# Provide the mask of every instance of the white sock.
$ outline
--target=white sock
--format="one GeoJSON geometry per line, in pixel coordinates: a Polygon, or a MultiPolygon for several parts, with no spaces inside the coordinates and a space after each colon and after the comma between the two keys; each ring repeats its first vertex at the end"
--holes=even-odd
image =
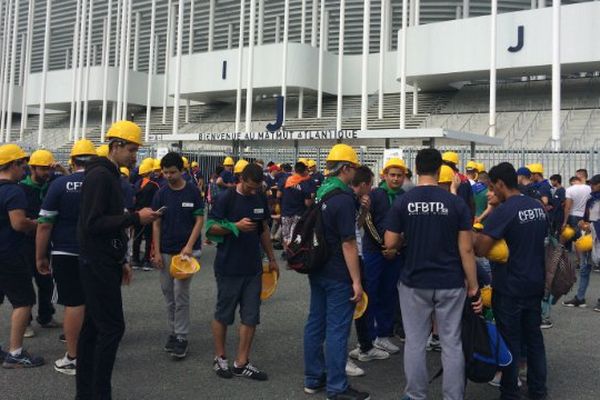
{"type": "Polygon", "coordinates": [[[22,347],[14,351],[10,351],[10,355],[14,357],[14,356],[18,356],[20,355],[22,351],[22,347]]]}

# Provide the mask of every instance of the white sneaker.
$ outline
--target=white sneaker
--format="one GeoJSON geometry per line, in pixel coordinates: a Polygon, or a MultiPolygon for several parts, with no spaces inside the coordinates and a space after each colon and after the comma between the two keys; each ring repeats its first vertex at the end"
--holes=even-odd
{"type": "Polygon", "coordinates": [[[35,336],[36,334],[34,330],[31,325],[28,325],[24,333],[24,338],[31,338],[35,336]]]}
{"type": "Polygon", "coordinates": [[[357,360],[359,359],[360,351],[361,353],[360,347],[358,344],[357,347],[349,352],[349,357],[355,360],[357,360]]]}
{"type": "Polygon", "coordinates": [[[489,381],[488,384],[494,387],[500,387],[502,375],[502,372],[497,372],[493,380],[489,381]]]}
{"type": "Polygon", "coordinates": [[[362,362],[367,362],[375,360],[380,360],[389,359],[391,354],[384,350],[382,350],[376,347],[373,347],[372,349],[367,352],[360,352],[358,356],[358,360],[362,362]]]}
{"type": "Polygon", "coordinates": [[[364,376],[365,374],[364,370],[358,367],[354,362],[349,359],[348,358],[345,369],[347,375],[353,377],[364,376]]]}
{"type": "Polygon", "coordinates": [[[400,348],[392,343],[389,338],[385,337],[381,338],[377,337],[373,343],[374,347],[375,347],[386,352],[390,354],[394,354],[399,352],[400,348]]]}
{"type": "Polygon", "coordinates": [[[429,337],[428,342],[426,347],[426,351],[433,351],[440,352],[442,351],[441,344],[439,340],[439,338],[434,337],[432,333],[429,337]]]}
{"type": "Polygon", "coordinates": [[[68,358],[67,354],[62,358],[55,361],[54,365],[54,369],[58,372],[68,375],[72,376],[76,375],[76,359],[72,360],[68,358]]]}

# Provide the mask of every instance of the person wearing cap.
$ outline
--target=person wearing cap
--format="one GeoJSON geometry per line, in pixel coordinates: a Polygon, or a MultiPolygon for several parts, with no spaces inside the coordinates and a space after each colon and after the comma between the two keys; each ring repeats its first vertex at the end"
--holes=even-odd
{"type": "MultiPolygon", "coordinates": [[[[27,176],[19,182],[26,195],[28,206],[26,210],[26,217],[35,221],[39,215],[40,209],[48,190],[49,182],[53,176],[54,168],[56,162],[52,153],[47,150],[38,150],[33,152],[29,160],[29,167],[31,174],[27,176]]],[[[52,304],[52,295],[54,291],[54,283],[51,276],[39,274],[35,266],[35,235],[30,235],[25,238],[22,250],[28,265],[31,269],[33,274],[35,284],[37,287],[37,295],[38,315],[36,319],[40,326],[47,328],[55,328],[60,326],[54,319],[55,308],[52,304]]],[[[29,337],[35,334],[30,324],[24,336],[29,337]]]]}
{"type": "Polygon", "coordinates": [[[80,249],[80,276],[85,296],[85,314],[77,349],[77,363],[76,382],[78,399],[110,399],[112,371],[120,341],[124,333],[125,327],[122,303],[121,284],[129,284],[132,276],[131,269],[126,258],[128,239],[125,230],[137,224],[147,225],[157,219],[159,214],[148,208],[132,213],[124,213],[124,198],[122,190],[119,168],[123,166],[128,167],[135,164],[137,152],[142,143],[140,126],[128,121],[116,121],[105,135],[109,142],[109,150],[108,157],[96,157],[87,163],[84,175],[77,232],[80,249]]]}
{"type": "Polygon", "coordinates": [[[27,198],[22,188],[18,183],[24,176],[28,155],[18,146],[14,144],[0,145],[0,294],[0,304],[5,296],[11,304],[13,309],[10,321],[10,341],[2,364],[2,368],[24,368],[37,367],[44,364],[44,359],[29,353],[23,349],[23,340],[25,331],[30,320],[32,307],[35,303],[35,294],[32,281],[32,272],[27,263],[22,251],[25,235],[33,233],[36,228],[36,222],[26,216],[27,198]]]}
{"type": "Polygon", "coordinates": [[[547,371],[544,341],[541,330],[542,314],[541,306],[545,288],[545,240],[548,226],[547,215],[541,203],[527,196],[523,196],[518,188],[517,173],[511,163],[503,162],[492,168],[489,172],[491,190],[501,202],[487,218],[481,234],[476,234],[475,247],[476,254],[483,257],[489,254],[491,248],[497,240],[504,239],[508,245],[509,256],[506,264],[492,263],[493,307],[497,327],[505,340],[513,357],[513,363],[502,368],[501,391],[501,399],[511,400],[521,398],[518,382],[519,369],[518,364],[520,357],[527,357],[527,383],[530,399],[545,399],[547,395],[546,379],[547,371]],[[521,354],[521,348],[527,348],[527,354],[521,354]]]}
{"type": "Polygon", "coordinates": [[[177,255],[199,258],[201,250],[201,232],[204,220],[204,204],[197,186],[184,179],[184,163],[181,156],[174,152],[170,152],[161,159],[162,171],[168,182],[168,186],[161,189],[156,193],[152,201],[152,208],[157,211],[166,206],[166,209],[153,224],[152,239],[156,250],[155,263],[160,271],[160,280],[162,292],[167,306],[167,315],[169,334],[164,350],[177,359],[186,358],[188,346],[188,336],[190,328],[190,286],[192,278],[181,280],[171,277],[170,268],[172,258],[177,255]]]}
{"type": "Polygon", "coordinates": [[[39,214],[35,246],[37,272],[55,280],[58,294],[58,304],[64,305],[64,317],[63,328],[66,344],[66,352],[63,357],[55,361],[54,369],[58,372],[68,375],[75,375],[77,362],[77,343],[83,321],[85,298],[79,272],[79,246],[77,238],[77,226],[80,209],[81,193],[84,177],[85,165],[97,154],[92,141],[83,139],[74,143],[71,150],[70,157],[73,173],[56,179],[51,183],[40,209],[39,214]]]}
{"type": "Polygon", "coordinates": [[[534,183],[531,178],[532,174],[528,167],[521,167],[516,171],[518,182],[518,188],[520,192],[524,195],[532,198],[541,202],[541,194],[534,183]]]}
{"type": "MultiPolygon", "coordinates": [[[[136,225],[135,227],[131,265],[133,269],[141,268],[145,271],[152,271],[153,267],[151,261],[152,235],[152,227],[149,225],[136,225]],[[144,240],[145,246],[143,259],[140,259],[140,249],[142,240],[144,240]]],[[[159,185],[154,179],[153,175],[154,169],[154,160],[150,158],[143,160],[139,167],[139,172],[141,179],[135,195],[135,210],[137,211],[152,206],[152,201],[156,192],[159,190],[159,185]]]]}
{"type": "Polygon", "coordinates": [[[464,175],[460,174],[458,169],[459,161],[459,156],[456,152],[449,151],[442,153],[442,159],[444,164],[452,168],[455,173],[460,179],[460,184],[457,191],[457,195],[464,200],[467,205],[471,211],[472,216],[476,215],[475,214],[475,203],[472,189],[468,178],[464,175]]]}
{"type": "MultiPolygon", "coordinates": [[[[223,170],[220,174],[216,181],[217,186],[222,190],[235,187],[236,183],[235,182],[235,177],[233,171],[235,163],[231,157],[226,157],[223,163],[223,170]]],[[[216,197],[217,193],[213,193],[213,197],[217,198],[216,197]]]]}
{"type": "MultiPolygon", "coordinates": [[[[475,261],[472,246],[472,223],[470,210],[463,200],[438,186],[442,159],[441,154],[436,149],[422,149],[416,156],[417,173],[419,177],[417,187],[402,196],[392,207],[388,215],[385,236],[386,256],[391,257],[405,243],[406,247],[401,250],[404,254],[404,263],[400,273],[398,287],[406,340],[404,348],[404,364],[407,383],[405,393],[406,398],[425,399],[429,380],[425,354],[428,338],[432,329],[432,314],[437,322],[443,354],[443,393],[445,399],[463,399],[465,388],[465,368],[461,337],[461,321],[466,297],[470,298],[474,312],[481,312],[481,303],[477,281],[475,261]]],[[[452,174],[452,179],[459,179],[452,174]]]]}
{"type": "Polygon", "coordinates": [[[326,390],[328,400],[365,400],[370,398],[369,394],[354,389],[349,385],[346,372],[348,340],[355,306],[363,297],[356,233],[357,202],[349,186],[355,175],[359,162],[356,152],[353,148],[345,144],[336,144],[330,151],[326,161],[329,174],[317,192],[316,201],[321,204],[322,223],[324,236],[330,251],[330,255],[326,264],[309,276],[310,292],[310,300],[309,313],[304,332],[304,392],[310,394],[326,390]]]}

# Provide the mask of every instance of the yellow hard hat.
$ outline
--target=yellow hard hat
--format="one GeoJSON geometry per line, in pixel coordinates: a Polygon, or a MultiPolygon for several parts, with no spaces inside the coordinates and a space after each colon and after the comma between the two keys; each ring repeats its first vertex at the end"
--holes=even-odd
{"type": "Polygon", "coordinates": [[[477,169],[479,173],[486,171],[486,168],[484,163],[477,163],[477,169]]]}
{"type": "Polygon", "coordinates": [[[1,146],[0,147],[0,166],[7,164],[14,161],[27,158],[28,154],[19,146],[15,144],[6,144],[1,146]]]}
{"type": "Polygon", "coordinates": [[[359,161],[356,153],[354,149],[350,146],[346,144],[335,144],[330,151],[326,161],[331,162],[349,162],[356,165],[359,165],[359,161]]]}
{"type": "Polygon", "coordinates": [[[310,168],[315,167],[316,167],[316,162],[314,160],[310,159],[309,158],[307,166],[310,168]]]}
{"type": "Polygon", "coordinates": [[[383,174],[387,173],[387,170],[391,168],[398,168],[404,170],[402,171],[406,171],[406,167],[405,163],[402,159],[396,158],[390,158],[386,163],[383,169],[383,174]]]}
{"type": "Polygon", "coordinates": [[[460,164],[459,163],[459,155],[455,152],[449,151],[442,153],[442,160],[448,162],[450,162],[456,165],[460,164]]]}
{"type": "Polygon", "coordinates": [[[357,319],[361,318],[364,314],[368,306],[368,297],[366,293],[367,292],[363,292],[362,298],[360,300],[356,305],[354,310],[353,319],[357,319]]]}
{"type": "Polygon", "coordinates": [[[184,169],[188,169],[190,166],[188,158],[184,156],[182,156],[183,163],[184,165],[184,169]]]}
{"type": "Polygon", "coordinates": [[[154,159],[153,162],[153,169],[154,171],[161,170],[161,163],[159,159],[154,159]]]}
{"type": "Polygon", "coordinates": [[[226,157],[223,162],[223,166],[233,166],[234,164],[233,158],[229,157],[226,157]]]}
{"type": "Polygon", "coordinates": [[[197,161],[193,161],[191,164],[191,167],[194,168],[199,167],[199,165],[197,161]]]}
{"type": "Polygon", "coordinates": [[[154,170],[154,161],[152,158],[148,158],[144,160],[143,160],[139,167],[139,173],[140,175],[144,175],[150,173],[154,170]]]}
{"type": "Polygon", "coordinates": [[[122,174],[128,177],[130,176],[130,172],[128,168],[126,167],[120,167],[120,170],[121,174],[122,174]]]}
{"type": "Polygon", "coordinates": [[[97,148],[96,152],[99,157],[107,157],[109,152],[109,148],[107,144],[103,144],[97,148]]]}
{"type": "Polygon", "coordinates": [[[274,293],[277,287],[278,281],[278,277],[276,271],[271,271],[268,264],[263,265],[262,282],[261,297],[260,295],[261,300],[265,300],[271,297],[274,293]]]}
{"type": "Polygon", "coordinates": [[[572,239],[575,235],[576,232],[575,231],[571,226],[567,225],[562,231],[560,235],[560,238],[564,241],[568,241],[572,239]]]}
{"type": "Polygon", "coordinates": [[[479,163],[476,162],[472,160],[470,160],[466,165],[465,170],[468,171],[474,170],[478,172],[482,172],[479,169],[479,163]]]}
{"type": "Polygon", "coordinates": [[[303,164],[308,167],[309,166],[309,162],[307,158],[299,158],[298,161],[299,162],[303,164]]]}
{"type": "Polygon", "coordinates": [[[439,183],[452,183],[454,176],[454,172],[451,167],[450,167],[446,165],[442,165],[440,171],[438,182],[439,183]]]}
{"type": "Polygon", "coordinates": [[[533,175],[535,173],[540,174],[544,174],[544,168],[542,164],[540,163],[535,163],[527,165],[527,167],[533,175]]]}
{"type": "Polygon", "coordinates": [[[592,251],[593,245],[593,239],[591,234],[586,234],[582,236],[575,242],[575,246],[578,252],[587,252],[592,251]]]}
{"type": "Polygon", "coordinates": [[[509,258],[509,250],[506,241],[503,239],[501,239],[496,241],[488,253],[487,257],[490,261],[498,263],[506,263],[509,258]]]}
{"type": "Polygon", "coordinates": [[[483,230],[484,226],[483,224],[479,223],[474,223],[472,227],[474,231],[475,231],[479,232],[483,230]]]}
{"type": "Polygon", "coordinates": [[[110,128],[106,136],[106,138],[110,139],[114,138],[123,140],[138,145],[142,145],[142,131],[140,127],[136,124],[130,121],[125,120],[121,120],[114,123],[110,128]]]}
{"type": "Polygon", "coordinates": [[[245,159],[240,159],[235,163],[234,170],[234,174],[241,174],[248,164],[249,164],[248,161],[244,160],[245,159]]]}
{"type": "Polygon", "coordinates": [[[196,259],[192,257],[183,259],[181,255],[177,255],[172,258],[170,266],[170,274],[174,279],[183,280],[187,279],[199,271],[201,267],[199,263],[196,259]]]}
{"type": "Polygon", "coordinates": [[[491,308],[492,306],[492,287],[488,285],[487,285],[480,289],[481,295],[482,304],[484,307],[491,308]]]}
{"type": "Polygon", "coordinates": [[[31,154],[28,164],[31,166],[48,167],[52,166],[55,162],[53,155],[50,151],[46,150],[37,150],[31,154]]]}
{"type": "MultiPolygon", "coordinates": [[[[83,139],[74,143],[69,157],[86,156],[90,156],[98,154],[93,143],[89,140],[83,139]]],[[[108,145],[107,148],[108,151],[108,145]]]]}

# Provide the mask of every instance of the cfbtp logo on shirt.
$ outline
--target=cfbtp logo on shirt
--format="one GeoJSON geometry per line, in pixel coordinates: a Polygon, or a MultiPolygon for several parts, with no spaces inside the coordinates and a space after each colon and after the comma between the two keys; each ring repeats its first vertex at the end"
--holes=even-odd
{"type": "Polygon", "coordinates": [[[83,182],[78,182],[74,181],[72,182],[67,182],[66,185],[66,190],[70,192],[76,192],[80,191],[83,182]]]}
{"type": "Polygon", "coordinates": [[[448,215],[449,211],[442,202],[409,202],[408,205],[408,209],[409,215],[448,215]]]}
{"type": "Polygon", "coordinates": [[[518,214],[520,223],[526,223],[534,221],[546,221],[546,213],[540,208],[521,210],[518,214]]]}

